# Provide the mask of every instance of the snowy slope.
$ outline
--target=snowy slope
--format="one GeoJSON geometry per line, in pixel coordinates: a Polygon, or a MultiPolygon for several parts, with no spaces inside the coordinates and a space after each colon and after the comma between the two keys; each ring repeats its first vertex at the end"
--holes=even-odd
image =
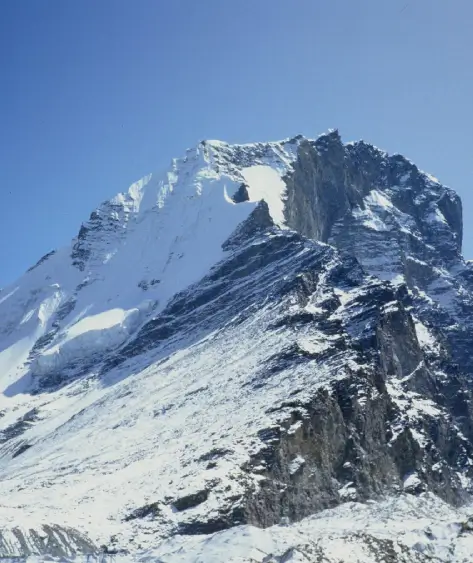
{"type": "MultiPolygon", "coordinates": [[[[209,142],[187,152],[184,158],[174,160],[171,169],[163,175],[146,177],[131,186],[128,191],[103,204],[82,227],[78,237],[71,246],[51,255],[12,286],[4,289],[0,297],[1,335],[0,365],[2,369],[2,387],[9,396],[23,389],[18,381],[29,383],[29,374],[41,375],[57,373],[86,355],[98,355],[123,343],[149,316],[160,311],[173,295],[203,277],[211,266],[223,258],[222,244],[242,221],[247,218],[261,199],[266,198],[276,223],[281,223],[281,176],[295,156],[291,143],[267,144],[264,155],[254,157],[247,164],[253,164],[241,170],[221,166],[219,173],[214,163],[214,145],[209,142]],[[250,180],[249,200],[236,205],[231,198],[248,176],[250,180]],[[267,174],[276,185],[275,196],[266,184],[267,174]],[[31,362],[25,365],[28,355],[31,362]]],[[[216,143],[219,150],[224,151],[226,147],[216,143]]]]}
{"type": "MultiPolygon", "coordinates": [[[[284,524],[263,529],[247,526],[240,526],[207,536],[177,536],[161,542],[154,548],[145,550],[139,549],[132,554],[124,555],[102,556],[102,560],[123,563],[281,563],[281,561],[295,563],[379,563],[384,560],[393,563],[471,563],[473,550],[473,516],[471,510],[455,510],[431,495],[422,495],[418,498],[405,496],[374,503],[362,504],[350,502],[338,508],[325,511],[290,525],[284,524]]],[[[88,561],[85,557],[75,557],[73,561],[88,561]]],[[[29,563],[44,559],[29,557],[29,563]]]]}
{"type": "Polygon", "coordinates": [[[177,537],[162,543],[158,548],[136,556],[135,561],[152,561],[190,563],[203,562],[207,563],[280,562],[370,563],[377,563],[388,560],[393,563],[410,563],[432,561],[455,563],[468,563],[472,560],[473,548],[472,511],[456,511],[433,497],[427,495],[419,498],[403,497],[366,504],[348,503],[336,509],[324,511],[295,524],[275,526],[263,530],[251,527],[236,528],[207,537],[177,537]]]}
{"type": "MultiPolygon", "coordinates": [[[[258,430],[274,423],[273,417],[265,413],[266,407],[284,399],[291,388],[319,386],[334,378],[343,377],[343,371],[335,374],[343,364],[340,358],[320,364],[318,372],[314,373],[311,366],[317,359],[294,370],[284,370],[272,379],[271,385],[256,389],[254,378],[272,358],[275,350],[282,350],[299,338],[304,346],[314,343],[322,351],[335,339],[313,328],[291,335],[285,331],[268,329],[278,315],[273,303],[264,304],[268,295],[259,292],[258,284],[266,288],[265,278],[274,278],[286,271],[286,279],[296,276],[295,266],[302,257],[311,253],[313,261],[330,250],[299,243],[292,249],[287,245],[285,260],[270,264],[245,283],[255,288],[251,305],[260,303],[262,308],[248,319],[211,332],[193,323],[196,343],[191,346],[175,341],[176,351],[157,362],[147,358],[148,368],[140,370],[140,358],[121,367],[101,381],[79,382],[63,391],[30,399],[22,409],[37,408],[39,420],[21,435],[21,442],[35,445],[17,458],[9,459],[3,471],[0,488],[6,500],[0,510],[3,523],[30,525],[30,517],[24,518],[24,503],[35,496],[34,522],[46,521],[51,513],[61,522],[94,535],[94,540],[104,541],[114,534],[127,534],[143,543],[148,524],[132,520],[125,526],[121,520],[138,507],[204,489],[215,482],[212,494],[204,507],[205,515],[225,499],[243,493],[241,484],[232,482],[231,475],[242,474],[240,467],[248,458],[248,453],[261,447],[256,436],[258,430]],[[207,470],[203,459],[213,450],[227,452],[214,468],[207,470]]],[[[175,518],[169,507],[165,523],[149,523],[155,533],[165,535],[175,518]]],[[[248,290],[243,283],[241,288],[232,286],[234,292],[248,290]]],[[[13,452],[5,448],[4,454],[8,459],[13,452]]],[[[19,448],[16,440],[10,447],[19,448]]]]}
{"type": "Polygon", "coordinates": [[[70,246],[46,256],[17,282],[0,292],[0,483],[0,554],[88,552],[100,544],[130,551],[133,559],[168,561],[220,561],[226,545],[235,561],[316,561],[323,555],[331,562],[355,553],[361,562],[395,550],[399,561],[426,561],[429,555],[460,562],[471,539],[458,523],[464,517],[431,494],[457,506],[469,501],[473,475],[473,399],[468,381],[471,365],[464,359],[472,336],[465,321],[473,304],[473,273],[460,256],[461,216],[456,195],[399,155],[391,156],[363,143],[344,146],[335,131],[312,141],[299,137],[281,142],[238,145],[206,140],[174,162],[165,174],[148,176],[94,211],[70,246]],[[401,515],[436,509],[440,517],[429,522],[402,525],[401,515]],[[378,522],[369,499],[396,496],[378,507],[386,513],[387,524],[378,522]],[[429,525],[439,527],[423,548],[420,544],[429,525]],[[319,517],[304,517],[342,504],[319,517]]]}

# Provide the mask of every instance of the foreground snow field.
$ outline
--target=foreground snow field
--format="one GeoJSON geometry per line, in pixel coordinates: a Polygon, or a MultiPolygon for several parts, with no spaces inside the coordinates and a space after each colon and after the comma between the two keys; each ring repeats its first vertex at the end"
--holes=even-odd
{"type": "MultiPolygon", "coordinates": [[[[132,555],[98,555],[94,557],[56,558],[57,561],[103,561],[157,563],[279,563],[283,562],[366,563],[392,562],[405,563],[427,562],[470,563],[473,556],[473,509],[455,510],[432,495],[418,497],[404,496],[363,504],[349,502],[335,509],[324,511],[292,525],[280,525],[262,529],[251,526],[240,526],[207,536],[177,536],[161,542],[156,548],[136,552],[132,555]]],[[[44,561],[44,558],[30,557],[28,561],[44,561]]]]}

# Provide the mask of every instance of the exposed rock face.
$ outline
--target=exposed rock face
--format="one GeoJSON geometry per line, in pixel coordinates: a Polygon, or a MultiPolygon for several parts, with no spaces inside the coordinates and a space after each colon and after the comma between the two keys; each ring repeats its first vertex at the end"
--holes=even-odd
{"type": "MultiPolygon", "coordinates": [[[[333,366],[334,371],[344,364],[344,377],[310,393],[306,401],[297,396],[302,390],[295,388],[288,399],[267,409],[275,419],[275,425],[259,432],[262,447],[243,468],[243,477],[258,474],[257,487],[249,485],[244,495],[223,508],[218,517],[186,520],[177,526],[180,534],[212,533],[237,524],[248,523],[258,526],[270,526],[287,519],[294,521],[347,500],[362,501],[389,493],[431,491],[452,504],[460,504],[469,498],[464,483],[473,477],[470,461],[473,457],[472,434],[465,435],[457,428],[461,421],[449,412],[443,390],[444,382],[438,382],[419,344],[413,320],[406,308],[411,302],[404,286],[394,288],[384,281],[357,285],[358,265],[338,262],[334,264],[320,276],[322,264],[311,265],[299,275],[295,284],[283,288],[304,307],[318,294],[324,297],[318,314],[283,316],[277,323],[278,328],[286,327],[298,332],[311,325],[337,336],[330,347],[321,353],[306,350],[297,344],[279,351],[251,383],[253,389],[264,388],[274,374],[299,364],[333,366]],[[344,308],[335,294],[327,296],[342,281],[360,289],[344,308]],[[346,365],[358,366],[353,370],[346,365]]],[[[209,302],[217,310],[224,310],[223,304],[214,294],[209,302]]],[[[472,395],[464,381],[460,387],[470,405],[472,395]]],[[[185,317],[185,324],[195,326],[196,319],[185,317]]],[[[204,309],[206,318],[213,318],[212,309],[204,309]]],[[[267,250],[265,256],[275,258],[276,254],[267,250]]],[[[258,279],[256,271],[250,270],[250,276],[258,279]]],[[[192,310],[196,306],[186,298],[192,310]]],[[[284,256],[290,255],[286,246],[284,256]]]]}
{"type": "MultiPolygon", "coordinates": [[[[110,201],[105,202],[96,210],[92,212],[87,222],[82,224],[72,247],[71,257],[73,265],[83,272],[95,264],[100,264],[110,259],[110,251],[117,243],[125,238],[129,221],[135,206],[135,202],[131,194],[125,197],[121,194],[110,201]]],[[[141,183],[147,183],[150,178],[144,178],[141,183]]]]}
{"type": "Polygon", "coordinates": [[[397,274],[403,274],[412,286],[416,285],[424,289],[425,281],[420,273],[416,276],[415,267],[408,261],[427,262],[430,270],[435,266],[450,267],[460,259],[462,235],[462,211],[460,199],[454,192],[418,170],[416,166],[400,155],[391,156],[363,142],[343,146],[337,130],[314,141],[304,141],[299,145],[298,158],[286,179],[288,192],[285,212],[288,225],[309,238],[331,243],[341,250],[357,257],[362,264],[381,277],[391,279],[397,274]],[[380,253],[382,242],[389,257],[380,253]],[[376,262],[370,265],[370,258],[376,262]]]}
{"type": "Polygon", "coordinates": [[[293,169],[286,179],[287,187],[287,203],[285,209],[287,224],[308,238],[327,242],[330,236],[333,224],[347,213],[354,204],[361,201],[361,196],[348,184],[345,160],[345,149],[340,140],[337,132],[319,138],[316,142],[304,141],[299,146],[297,161],[293,164],[293,169]]]}
{"type": "Polygon", "coordinates": [[[0,529],[0,553],[3,559],[17,559],[34,555],[47,554],[51,556],[60,558],[73,556],[77,553],[82,553],[90,555],[94,555],[98,553],[99,549],[84,535],[73,529],[57,525],[45,525],[36,530],[32,529],[27,530],[17,527],[10,529],[0,529]]]}
{"type": "MultiPolygon", "coordinates": [[[[462,211],[461,200],[454,192],[420,171],[416,166],[400,155],[391,156],[363,142],[342,146],[338,132],[335,131],[313,142],[302,143],[293,173],[287,176],[288,194],[287,218],[289,225],[311,237],[334,244],[341,252],[356,256],[366,270],[383,279],[404,281],[412,293],[411,312],[448,347],[452,365],[447,370],[450,376],[459,369],[470,381],[473,377],[473,361],[469,351],[473,337],[473,289],[470,265],[461,258],[462,224],[462,211]]],[[[455,401],[465,406],[461,390],[455,401]]],[[[457,385],[453,385],[445,391],[449,396],[457,385]]],[[[456,412],[462,420],[461,409],[456,412]]]]}
{"type": "MultiPolygon", "coordinates": [[[[473,266],[461,257],[462,211],[458,196],[399,155],[389,155],[363,142],[344,145],[336,130],[313,141],[299,137],[283,142],[238,146],[206,141],[175,162],[167,178],[157,183],[148,178],[94,212],[70,248],[46,257],[27,275],[19,290],[4,289],[5,324],[0,329],[5,351],[28,341],[12,374],[5,396],[25,395],[13,409],[6,400],[0,431],[1,493],[8,503],[0,512],[10,523],[29,497],[43,519],[59,513],[69,529],[90,533],[85,545],[66,539],[72,550],[83,551],[101,543],[129,549],[148,538],[212,533],[245,523],[263,527],[300,519],[348,501],[365,501],[389,495],[433,493],[455,507],[465,502],[471,493],[473,473],[473,359],[473,266]],[[245,181],[245,170],[275,169],[285,183],[284,214],[288,229],[278,226],[275,201],[264,186],[245,181]],[[111,531],[99,532],[103,520],[112,521],[111,531]],[[68,513],[71,505],[78,506],[78,515],[68,513]]],[[[394,547],[371,539],[389,561],[394,547]]],[[[24,554],[49,550],[35,541],[24,554]]]]}
{"type": "Polygon", "coordinates": [[[288,190],[286,213],[288,225],[306,236],[335,245],[343,253],[354,255],[367,270],[382,279],[404,281],[413,293],[415,310],[420,320],[437,331],[441,329],[443,338],[447,338],[456,362],[473,377],[473,363],[467,349],[473,338],[473,288],[470,269],[461,256],[462,228],[462,206],[459,196],[422,171],[401,155],[389,155],[364,142],[343,145],[336,130],[314,141],[301,142],[296,163],[286,179],[288,190]]]}

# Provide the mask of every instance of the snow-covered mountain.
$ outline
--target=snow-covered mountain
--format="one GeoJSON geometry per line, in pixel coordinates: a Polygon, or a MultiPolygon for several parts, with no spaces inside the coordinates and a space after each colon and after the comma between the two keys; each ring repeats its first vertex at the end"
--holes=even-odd
{"type": "Polygon", "coordinates": [[[469,351],[473,342],[473,266],[461,257],[462,213],[459,196],[400,155],[389,155],[364,142],[343,144],[336,130],[312,140],[299,136],[282,142],[235,145],[205,140],[160,175],[149,175],[94,211],[69,246],[46,255],[18,281],[0,292],[0,478],[1,555],[92,553],[99,544],[161,561],[316,561],[351,561],[345,553],[360,549],[359,561],[426,561],[434,555],[441,561],[461,561],[473,539],[467,511],[473,478],[473,362],[469,351]],[[414,539],[401,530],[403,513],[425,512],[414,539]],[[373,519],[371,528],[346,524],[357,511],[373,519]],[[385,513],[395,532],[376,525],[375,509],[385,513]],[[340,518],[341,525],[323,542],[319,533],[340,518]],[[221,559],[222,544],[235,547],[221,559]]]}

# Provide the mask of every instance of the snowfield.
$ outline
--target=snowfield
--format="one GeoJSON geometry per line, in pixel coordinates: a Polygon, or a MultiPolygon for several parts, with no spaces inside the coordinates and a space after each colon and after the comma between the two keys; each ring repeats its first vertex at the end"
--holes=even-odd
{"type": "MultiPolygon", "coordinates": [[[[443,563],[471,563],[473,555],[473,512],[454,510],[431,495],[425,495],[420,497],[404,496],[375,503],[362,504],[349,502],[335,509],[327,510],[291,525],[284,524],[264,529],[247,526],[241,526],[206,536],[178,536],[162,541],[154,548],[138,551],[132,555],[99,556],[94,559],[84,557],[64,558],[54,560],[82,562],[93,560],[114,561],[121,563],[275,563],[285,562],[298,563],[318,562],[331,563],[379,563],[384,560],[400,563],[432,562],[443,563]],[[392,559],[385,559],[386,553],[392,559]]],[[[31,563],[46,561],[42,558],[31,557],[26,560],[31,563]]]]}
{"type": "Polygon", "coordinates": [[[418,498],[403,496],[376,503],[361,504],[349,502],[335,509],[325,511],[307,518],[296,524],[275,526],[263,530],[248,526],[225,531],[206,538],[186,538],[178,537],[164,542],[158,548],[138,557],[137,561],[160,561],[164,563],[221,563],[283,561],[294,562],[325,561],[329,563],[379,563],[380,559],[380,544],[392,541],[392,551],[400,556],[399,561],[411,562],[420,561],[436,561],[456,563],[467,563],[473,560],[473,535],[464,531],[472,512],[457,512],[431,495],[418,498]]]}

